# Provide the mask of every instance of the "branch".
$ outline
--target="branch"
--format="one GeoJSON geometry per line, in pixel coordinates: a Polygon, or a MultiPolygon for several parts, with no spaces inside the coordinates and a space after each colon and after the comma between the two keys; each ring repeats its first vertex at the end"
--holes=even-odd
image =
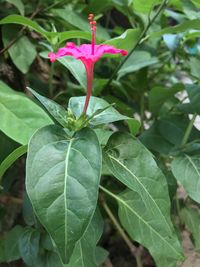
{"type": "Polygon", "coordinates": [[[160,6],[159,7],[155,15],[154,16],[149,22],[142,32],[138,40],[135,45],[124,60],[120,63],[113,73],[111,77],[108,81],[104,87],[104,89],[109,86],[117,73],[124,64],[133,53],[136,49],[138,46],[142,41],[144,39],[147,32],[158,16],[161,12],[166,6],[168,4],[169,0],[164,0],[160,6]]]}

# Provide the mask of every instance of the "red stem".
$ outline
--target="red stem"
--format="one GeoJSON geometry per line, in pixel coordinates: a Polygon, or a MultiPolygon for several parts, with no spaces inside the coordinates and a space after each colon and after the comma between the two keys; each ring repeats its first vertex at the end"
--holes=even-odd
{"type": "Polygon", "coordinates": [[[88,67],[86,67],[87,81],[87,92],[84,106],[83,113],[85,113],[86,114],[88,106],[92,91],[93,77],[94,63],[90,63],[92,64],[88,67]]]}

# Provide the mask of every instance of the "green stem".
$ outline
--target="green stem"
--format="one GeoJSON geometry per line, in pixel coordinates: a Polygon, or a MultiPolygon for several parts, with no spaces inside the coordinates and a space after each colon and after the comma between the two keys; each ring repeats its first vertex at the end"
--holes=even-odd
{"type": "Polygon", "coordinates": [[[117,73],[124,64],[133,53],[141,42],[145,36],[147,32],[158,16],[162,10],[167,4],[169,0],[164,0],[158,9],[155,15],[149,22],[142,32],[138,40],[135,45],[129,53],[124,59],[118,66],[115,70],[110,78],[104,87],[104,89],[108,87],[111,83],[117,73]]]}
{"type": "Polygon", "coordinates": [[[181,143],[181,147],[183,147],[187,142],[190,136],[193,126],[195,120],[197,116],[197,115],[198,114],[194,113],[192,118],[189,123],[187,128],[186,129],[186,130],[181,143]]]}
{"type": "MultiPolygon", "coordinates": [[[[137,247],[133,245],[132,241],[129,238],[117,220],[107,204],[104,199],[101,199],[101,203],[106,212],[119,233],[129,248],[131,253],[132,253],[135,258],[137,263],[137,267],[141,267],[143,266],[142,263],[139,251],[137,247]]],[[[105,188],[100,185],[100,189],[111,196],[114,197],[114,194],[113,194],[105,188]]]]}
{"type": "Polygon", "coordinates": [[[51,99],[53,96],[53,82],[54,68],[54,63],[51,63],[50,69],[49,80],[49,93],[51,99]]]}

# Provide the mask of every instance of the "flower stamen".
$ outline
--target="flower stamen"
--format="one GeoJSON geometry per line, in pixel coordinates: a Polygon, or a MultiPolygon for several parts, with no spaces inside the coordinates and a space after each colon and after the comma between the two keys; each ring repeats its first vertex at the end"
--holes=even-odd
{"type": "Polygon", "coordinates": [[[92,36],[91,49],[92,50],[91,53],[93,56],[95,51],[96,37],[96,22],[97,21],[93,20],[94,16],[93,14],[89,14],[88,18],[92,33],[92,36]]]}

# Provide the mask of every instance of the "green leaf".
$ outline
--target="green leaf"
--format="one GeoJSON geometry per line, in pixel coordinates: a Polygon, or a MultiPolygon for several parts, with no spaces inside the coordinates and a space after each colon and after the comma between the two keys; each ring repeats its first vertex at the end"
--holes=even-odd
{"type": "Polygon", "coordinates": [[[83,235],[95,211],[98,193],[98,188],[101,171],[102,160],[101,157],[101,149],[95,133],[91,129],[86,128],[75,134],[73,138],[69,138],[64,129],[55,125],[50,125],[39,130],[35,133],[30,142],[28,151],[26,184],[27,192],[32,203],[36,215],[47,230],[54,241],[61,257],[64,263],[68,262],[73,251],[75,244],[83,235]]]}
{"type": "Polygon", "coordinates": [[[195,249],[198,251],[200,251],[200,215],[199,210],[192,208],[185,208],[181,210],[181,218],[192,235],[195,243],[195,249]]]}
{"type": "Polygon", "coordinates": [[[149,149],[165,155],[169,154],[171,150],[172,150],[174,146],[160,134],[158,127],[158,123],[156,122],[153,123],[153,124],[148,130],[144,131],[140,137],[140,141],[149,149]]]}
{"type": "Polygon", "coordinates": [[[186,85],[185,87],[189,97],[190,103],[179,104],[178,107],[180,109],[190,114],[194,114],[195,113],[200,114],[200,104],[199,106],[200,100],[200,86],[198,85],[192,84],[194,85],[186,85]]]}
{"type": "Polygon", "coordinates": [[[126,30],[123,34],[119,36],[109,40],[103,43],[110,45],[111,45],[119,49],[131,50],[138,40],[139,36],[140,36],[141,30],[137,28],[135,29],[130,29],[126,30]]]}
{"type": "Polygon", "coordinates": [[[118,72],[118,79],[125,75],[139,70],[145,67],[158,63],[159,61],[157,57],[152,57],[150,53],[145,51],[137,51],[131,55],[123,65],[118,72]]]}
{"type": "MultiPolygon", "coordinates": [[[[158,265],[163,267],[167,266],[165,262],[168,256],[170,250],[173,255],[174,259],[179,259],[181,251],[180,246],[176,237],[174,234],[174,230],[170,218],[170,201],[168,193],[168,187],[164,176],[156,164],[151,153],[134,137],[128,134],[116,132],[111,136],[105,149],[105,161],[108,168],[116,178],[134,192],[130,192],[131,197],[130,199],[131,203],[130,206],[136,211],[129,211],[129,208],[124,206],[128,215],[119,216],[121,217],[126,216],[126,229],[133,237],[133,231],[135,240],[141,243],[149,249],[152,255],[159,264],[158,265]],[[157,240],[156,243],[161,243],[158,246],[154,244],[154,240],[157,240]],[[174,246],[170,244],[174,242],[174,246]],[[130,222],[135,225],[131,225],[130,222]]],[[[129,201],[126,197],[123,201],[129,201]]]]}
{"type": "MultiPolygon", "coordinates": [[[[31,41],[25,36],[23,36],[17,40],[8,50],[10,56],[13,62],[20,71],[24,74],[28,72],[30,66],[33,62],[36,57],[37,53],[35,47],[31,41]]],[[[2,32],[4,47],[6,47],[13,40],[13,36],[15,36],[17,31],[18,31],[18,27],[13,27],[13,25],[4,25],[2,28],[2,32]]]]}
{"type": "Polygon", "coordinates": [[[12,229],[7,235],[5,239],[5,252],[6,262],[10,262],[16,260],[17,260],[21,257],[20,254],[18,246],[18,242],[20,237],[23,233],[24,229],[20,226],[18,225],[13,228],[12,229]]]}
{"type": "Polygon", "coordinates": [[[147,210],[147,206],[144,202],[144,199],[135,191],[129,191],[118,196],[119,210],[119,217],[121,222],[123,226],[132,238],[145,246],[149,250],[155,261],[157,267],[163,267],[176,266],[177,261],[183,260],[182,251],[180,244],[177,237],[174,232],[169,235],[164,232],[158,218],[149,216],[147,210]],[[156,227],[152,225],[155,223],[156,227]]]}
{"type": "Polygon", "coordinates": [[[96,247],[96,253],[95,251],[96,256],[96,260],[97,266],[98,266],[104,263],[104,262],[108,256],[109,252],[103,248],[99,246],[96,247]]]}
{"type": "Polygon", "coordinates": [[[103,221],[101,216],[98,210],[97,210],[85,233],[81,239],[77,242],[74,250],[69,263],[66,267],[91,267],[98,266],[96,262],[96,245],[102,234],[103,230],[103,221]]]}
{"type": "Polygon", "coordinates": [[[183,155],[178,157],[173,160],[172,163],[171,168],[172,166],[172,171],[175,177],[183,186],[185,190],[191,198],[199,203],[200,203],[200,193],[199,195],[200,189],[200,182],[199,184],[200,176],[200,159],[199,155],[190,156],[186,154],[183,155]]]}
{"type": "Polygon", "coordinates": [[[1,179],[1,178],[9,167],[13,164],[16,160],[27,152],[27,146],[25,145],[26,146],[21,146],[15,149],[12,153],[8,155],[0,165],[0,181],[1,179]]]}
{"type": "MultiPolygon", "coordinates": [[[[90,26],[88,22],[87,18],[82,17],[80,13],[75,12],[70,6],[65,6],[65,8],[63,9],[53,9],[52,11],[54,15],[61,18],[68,23],[73,26],[84,31],[91,32],[90,26]]],[[[109,39],[110,37],[107,31],[103,27],[98,24],[97,25],[97,38],[104,40],[109,39]]]]}
{"type": "Polygon", "coordinates": [[[149,12],[153,11],[154,6],[162,2],[160,1],[162,0],[147,0],[149,1],[143,0],[133,0],[133,9],[137,12],[145,13],[149,13],[149,12]]]}
{"type": "Polygon", "coordinates": [[[158,87],[154,87],[149,93],[149,105],[150,111],[157,115],[158,115],[160,110],[162,106],[166,100],[172,97],[178,92],[182,90],[183,90],[183,85],[179,84],[176,85],[170,88],[158,87]]]}
{"type": "Polygon", "coordinates": [[[26,224],[30,226],[34,225],[36,221],[36,219],[34,215],[33,208],[26,192],[25,192],[23,196],[23,204],[22,208],[23,218],[26,224]]]}
{"type": "Polygon", "coordinates": [[[136,241],[140,243],[147,248],[153,257],[156,262],[157,267],[170,267],[174,266],[178,260],[182,260],[182,251],[178,240],[173,231],[171,234],[167,234],[159,220],[155,217],[151,217],[150,213],[152,212],[154,208],[150,208],[152,211],[149,212],[146,201],[138,192],[129,190],[119,195],[114,194],[105,188],[100,185],[100,188],[118,202],[119,208],[119,217],[123,227],[128,233],[134,241],[136,241]]]}
{"type": "Polygon", "coordinates": [[[8,2],[12,4],[18,9],[19,12],[23,17],[24,13],[24,5],[22,1],[20,0],[5,0],[8,2]]]}
{"type": "Polygon", "coordinates": [[[66,56],[58,59],[57,60],[68,69],[77,80],[83,88],[86,88],[86,75],[85,68],[82,62],[81,61],[74,58],[70,56],[66,56]]]}
{"type": "Polygon", "coordinates": [[[158,37],[164,35],[162,34],[171,33],[178,33],[185,32],[185,31],[194,29],[196,30],[200,30],[200,19],[195,19],[191,20],[187,20],[175,26],[172,26],[168,27],[156,32],[157,31],[150,33],[151,37],[158,37]]]}
{"type": "Polygon", "coordinates": [[[0,20],[0,25],[7,24],[17,24],[25,26],[30,28],[34,30],[39,33],[48,40],[50,41],[49,34],[49,32],[48,32],[44,29],[38,24],[34,21],[25,17],[18,15],[10,15],[0,20]]]}
{"type": "MultiPolygon", "coordinates": [[[[122,115],[115,109],[111,106],[109,108],[102,112],[96,115],[90,120],[90,124],[92,125],[96,125],[109,123],[121,120],[133,119],[126,116],[122,115]]],[[[95,97],[91,97],[87,111],[87,114],[89,117],[99,110],[106,108],[110,104],[104,100],[100,98],[95,97]]],[[[73,113],[77,118],[82,114],[85,101],[85,97],[73,97],[71,98],[70,98],[68,107],[70,108],[73,113]]]]}
{"type": "Polygon", "coordinates": [[[6,262],[5,249],[5,240],[4,239],[0,239],[0,263],[6,262]]]}
{"type": "Polygon", "coordinates": [[[67,125],[67,112],[62,106],[58,104],[54,101],[47,98],[39,94],[34,90],[28,87],[27,89],[36,97],[45,108],[48,112],[58,123],[64,127],[68,126],[67,125]]]}
{"type": "Polygon", "coordinates": [[[38,230],[31,228],[27,228],[20,237],[19,240],[19,248],[20,254],[23,260],[27,265],[31,266],[35,266],[36,261],[38,256],[39,250],[40,233],[38,230]]]}
{"type": "Polygon", "coordinates": [[[30,138],[37,129],[46,125],[53,123],[47,114],[37,105],[32,101],[26,97],[23,93],[19,93],[13,90],[0,80],[0,109],[1,117],[0,130],[4,132],[8,136],[19,143],[25,145],[27,144],[30,138]]]}

